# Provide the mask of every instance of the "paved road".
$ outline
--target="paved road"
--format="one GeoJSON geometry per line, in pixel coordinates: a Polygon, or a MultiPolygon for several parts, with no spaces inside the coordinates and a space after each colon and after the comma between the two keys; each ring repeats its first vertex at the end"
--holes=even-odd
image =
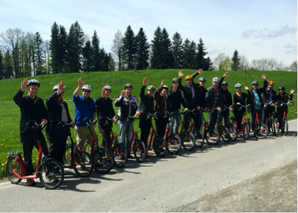
{"type": "Polygon", "coordinates": [[[110,174],[104,175],[93,173],[92,177],[83,179],[76,177],[72,171],[66,171],[65,181],[58,190],[45,190],[39,182],[36,187],[26,187],[21,184],[15,185],[4,183],[0,183],[0,211],[168,211],[195,201],[208,194],[214,194],[227,187],[239,183],[290,163],[297,159],[297,121],[290,121],[290,136],[284,137],[271,137],[257,141],[253,140],[245,142],[240,141],[226,145],[221,143],[217,146],[189,152],[182,151],[177,157],[171,156],[160,160],[152,155],[147,163],[139,164],[132,160],[128,164],[126,168],[121,170],[112,170],[110,174]]]}

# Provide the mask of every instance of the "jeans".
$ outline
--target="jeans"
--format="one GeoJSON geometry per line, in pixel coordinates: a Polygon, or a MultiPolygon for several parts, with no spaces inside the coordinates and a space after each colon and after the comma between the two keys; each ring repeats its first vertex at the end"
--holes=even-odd
{"type": "Polygon", "coordinates": [[[229,125],[229,110],[223,110],[219,112],[219,119],[221,124],[222,122],[223,119],[224,121],[224,125],[227,126],[229,125]]]}
{"type": "Polygon", "coordinates": [[[129,145],[132,133],[132,127],[134,123],[133,121],[126,119],[120,119],[118,122],[118,126],[120,131],[119,138],[120,138],[119,142],[120,148],[120,152],[123,154],[125,150],[126,149],[124,148],[129,149],[129,145]]]}
{"type": "Polygon", "coordinates": [[[147,119],[145,118],[147,117],[141,117],[140,119],[139,126],[141,130],[141,141],[143,141],[144,142],[146,147],[147,147],[148,141],[148,139],[152,125],[152,120],[151,118],[147,119]]]}
{"type": "Polygon", "coordinates": [[[169,125],[173,134],[176,135],[178,133],[178,129],[180,125],[181,121],[181,117],[179,113],[178,112],[174,112],[173,116],[169,117],[169,125]]]}
{"type": "Polygon", "coordinates": [[[217,119],[219,115],[219,111],[217,110],[213,110],[215,111],[209,112],[209,127],[207,127],[211,130],[214,130],[216,122],[217,122],[217,119]]]}
{"type": "Polygon", "coordinates": [[[260,110],[251,110],[251,114],[252,120],[251,124],[252,126],[252,130],[255,130],[256,114],[258,113],[258,117],[259,121],[260,121],[264,120],[262,118],[262,109],[258,109],[260,110]]]}

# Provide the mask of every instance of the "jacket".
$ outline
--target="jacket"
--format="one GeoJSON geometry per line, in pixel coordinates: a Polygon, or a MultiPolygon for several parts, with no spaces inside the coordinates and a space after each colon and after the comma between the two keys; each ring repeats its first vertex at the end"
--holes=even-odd
{"type": "Polygon", "coordinates": [[[98,97],[95,102],[95,104],[97,112],[97,119],[99,124],[103,125],[107,124],[108,119],[106,118],[112,118],[115,116],[115,112],[113,106],[113,102],[109,97],[106,101],[106,99],[102,97],[98,97]]]}

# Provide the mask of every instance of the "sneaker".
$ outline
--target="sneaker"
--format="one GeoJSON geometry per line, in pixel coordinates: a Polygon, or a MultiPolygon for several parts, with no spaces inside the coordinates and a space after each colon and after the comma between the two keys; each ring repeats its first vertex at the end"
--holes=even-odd
{"type": "Polygon", "coordinates": [[[32,179],[27,179],[26,187],[27,186],[32,186],[36,185],[35,181],[32,179]]]}

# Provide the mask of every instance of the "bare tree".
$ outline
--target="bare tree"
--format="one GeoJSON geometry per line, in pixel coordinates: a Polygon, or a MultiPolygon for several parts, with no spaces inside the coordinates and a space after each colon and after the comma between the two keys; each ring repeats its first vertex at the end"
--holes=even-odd
{"type": "Polygon", "coordinates": [[[290,65],[289,70],[292,71],[296,71],[297,73],[297,60],[295,61],[290,65]]]}
{"type": "Polygon", "coordinates": [[[219,68],[222,63],[226,58],[226,55],[223,53],[221,53],[214,59],[213,64],[216,70],[219,70],[219,68]]]}
{"type": "Polygon", "coordinates": [[[122,49],[123,43],[123,36],[121,32],[121,31],[118,30],[115,35],[115,37],[113,41],[113,44],[111,50],[115,59],[115,61],[118,66],[118,70],[121,70],[123,68],[122,65],[122,61],[123,53],[122,49]],[[117,63],[118,61],[118,64],[117,63]]]}
{"type": "Polygon", "coordinates": [[[239,68],[240,70],[244,70],[244,71],[248,70],[249,66],[249,62],[245,56],[243,55],[241,56],[240,57],[240,63],[239,68]]]}

